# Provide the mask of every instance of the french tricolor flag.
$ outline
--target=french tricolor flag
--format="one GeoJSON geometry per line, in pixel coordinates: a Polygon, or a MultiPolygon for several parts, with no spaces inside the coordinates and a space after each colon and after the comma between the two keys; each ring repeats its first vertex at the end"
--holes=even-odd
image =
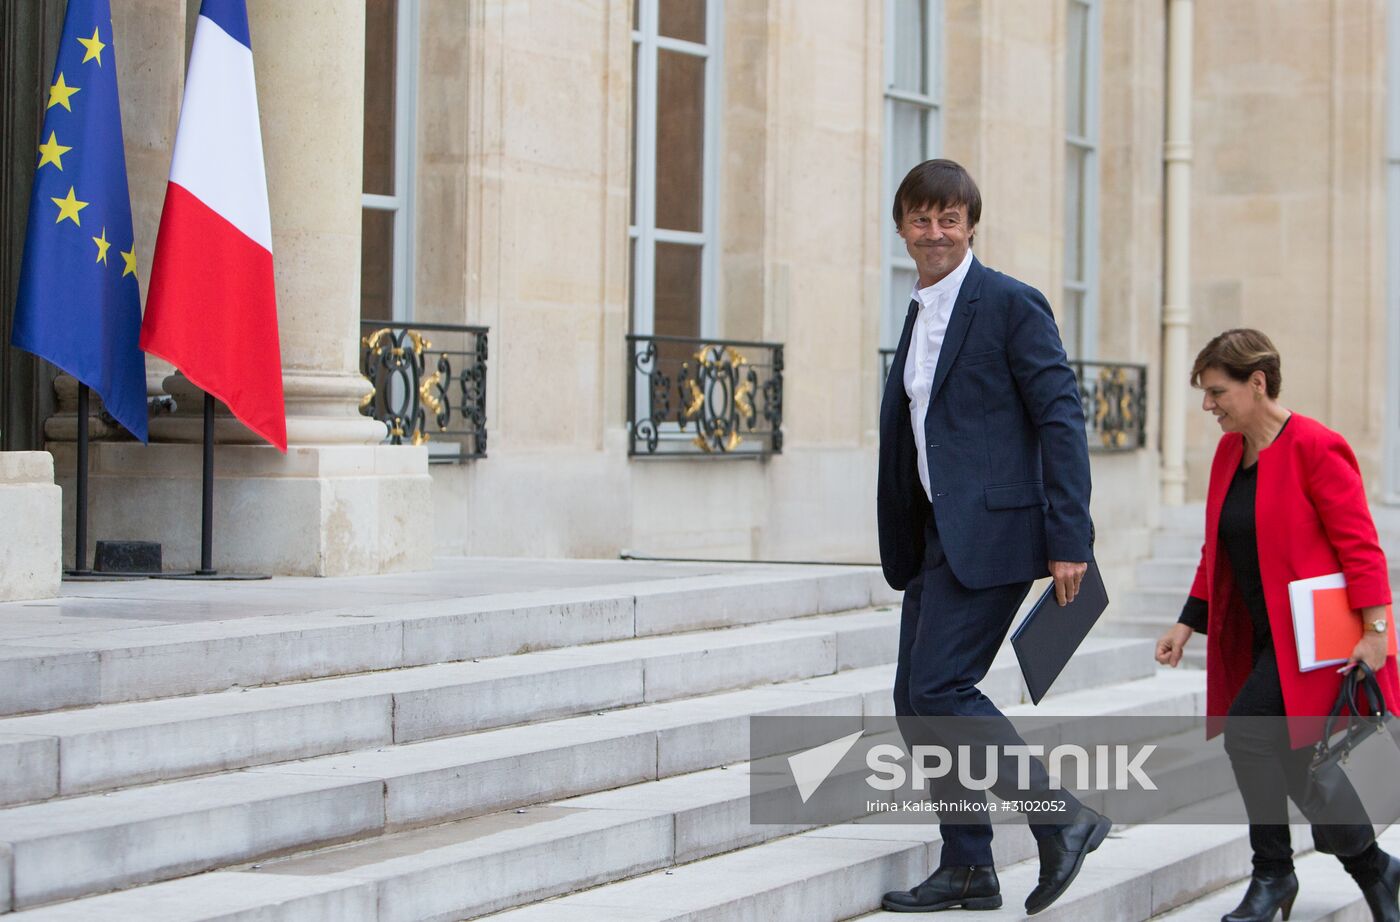
{"type": "Polygon", "coordinates": [[[203,0],[190,58],[172,165],[158,235],[140,341],[141,348],[174,364],[195,385],[220,400],[246,426],[285,453],[287,441],[267,189],[245,0],[203,0]]]}

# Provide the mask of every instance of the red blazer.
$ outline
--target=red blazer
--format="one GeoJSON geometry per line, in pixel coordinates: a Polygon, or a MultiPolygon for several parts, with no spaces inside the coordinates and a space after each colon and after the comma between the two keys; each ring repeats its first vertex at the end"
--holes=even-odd
{"type": "MultiPolygon", "coordinates": [[[[1317,717],[1329,714],[1343,680],[1333,667],[1300,672],[1288,590],[1290,581],[1338,572],[1345,574],[1350,604],[1355,609],[1391,603],[1387,562],[1379,544],[1356,459],[1345,439],[1313,419],[1294,413],[1274,443],[1260,452],[1257,477],[1256,520],[1261,577],[1287,716],[1317,717]]],[[[1240,433],[1225,433],[1218,445],[1211,471],[1206,508],[1206,536],[1191,595],[1208,603],[1207,650],[1207,716],[1224,717],[1252,669],[1252,626],[1243,599],[1235,587],[1228,555],[1218,548],[1219,515],[1231,481],[1243,457],[1244,443],[1240,433]]],[[[1391,656],[1377,675],[1391,713],[1399,713],[1400,693],[1395,659],[1391,656]]],[[[1315,742],[1319,721],[1289,721],[1294,748],[1315,742]]],[[[1223,726],[1214,719],[1207,729],[1213,737],[1223,726]]]]}

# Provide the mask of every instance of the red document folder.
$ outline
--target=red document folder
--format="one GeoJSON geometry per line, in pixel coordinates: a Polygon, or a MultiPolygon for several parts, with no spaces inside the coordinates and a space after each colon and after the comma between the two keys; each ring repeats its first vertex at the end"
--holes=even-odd
{"type": "MultiPolygon", "coordinates": [[[[1314,631],[1316,660],[1336,659],[1346,661],[1362,635],[1363,627],[1360,614],[1351,608],[1345,588],[1318,589],[1313,592],[1314,631]]],[[[1397,640],[1393,624],[1388,624],[1387,634],[1389,655],[1397,655],[1397,640]]],[[[1387,606],[1386,621],[1391,622],[1391,608],[1387,606]]]]}
{"type": "MultiPolygon", "coordinates": [[[[1344,663],[1350,656],[1364,629],[1360,613],[1350,607],[1343,574],[1337,573],[1290,582],[1289,589],[1298,652],[1299,668],[1303,671],[1344,663]]],[[[1386,608],[1388,654],[1394,656],[1397,651],[1397,639],[1390,606],[1386,608]]]]}

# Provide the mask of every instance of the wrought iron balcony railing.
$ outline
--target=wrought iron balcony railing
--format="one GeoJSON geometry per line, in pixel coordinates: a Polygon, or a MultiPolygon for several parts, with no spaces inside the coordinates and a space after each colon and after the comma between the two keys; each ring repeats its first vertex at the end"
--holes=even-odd
{"type": "Polygon", "coordinates": [[[388,428],[388,444],[428,444],[430,463],[450,463],[485,457],[487,442],[486,417],[486,370],[488,354],[488,327],[363,320],[360,370],[374,388],[361,402],[360,413],[384,422],[388,428]]]}
{"type": "Polygon", "coordinates": [[[761,457],[782,452],[783,346],[775,343],[710,340],[677,337],[628,335],[628,406],[630,437],[629,455],[644,457],[671,457],[678,456],[719,458],[761,457]]]}
{"type": "MultiPolygon", "coordinates": [[[[1146,446],[1147,366],[1140,364],[1072,361],[1068,362],[1076,377],[1086,420],[1089,450],[1110,452],[1136,450],[1146,446]]],[[[881,392],[890,372],[895,350],[882,348],[879,352],[881,367],[881,392]]]]}
{"type": "Polygon", "coordinates": [[[1090,450],[1103,451],[1130,451],[1144,448],[1146,443],[1147,391],[1147,366],[1140,364],[1070,361],[1079,383],[1080,398],[1083,405],[1090,450]]]}

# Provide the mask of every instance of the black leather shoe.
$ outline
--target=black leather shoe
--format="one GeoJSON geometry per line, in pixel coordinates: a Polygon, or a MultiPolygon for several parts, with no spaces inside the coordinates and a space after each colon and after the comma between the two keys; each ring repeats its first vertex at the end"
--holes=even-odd
{"type": "Polygon", "coordinates": [[[1370,909],[1375,922],[1400,922],[1400,858],[1386,854],[1386,865],[1378,881],[1362,890],[1366,903],[1370,909]]]}
{"type": "Polygon", "coordinates": [[[885,910],[896,912],[929,912],[955,908],[971,910],[993,910],[1003,906],[994,866],[941,867],[922,883],[909,891],[891,891],[883,896],[882,905],[885,910]]]}
{"type": "Polygon", "coordinates": [[[1282,919],[1287,922],[1298,891],[1298,881],[1296,875],[1291,872],[1284,877],[1270,878],[1252,877],[1242,900],[1235,910],[1222,917],[1221,922],[1273,922],[1276,912],[1282,909],[1282,919]]]}
{"type": "Polygon", "coordinates": [[[1075,821],[1051,836],[1039,840],[1040,869],[1039,882],[1027,898],[1025,904],[1027,914],[1033,915],[1047,908],[1068,888],[1079,872],[1086,855],[1097,848],[1107,836],[1112,824],[1108,818],[1087,807],[1082,807],[1075,821]]]}

